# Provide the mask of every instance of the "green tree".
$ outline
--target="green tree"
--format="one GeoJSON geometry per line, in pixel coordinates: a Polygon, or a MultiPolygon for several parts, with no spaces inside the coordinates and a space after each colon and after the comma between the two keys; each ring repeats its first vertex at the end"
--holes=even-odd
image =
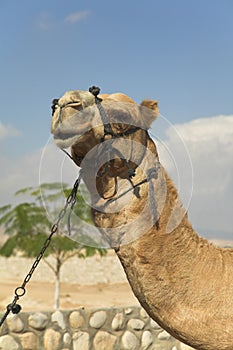
{"type": "MultiPolygon", "coordinates": [[[[14,255],[17,251],[26,257],[37,257],[40,252],[53,224],[53,218],[57,218],[61,209],[61,204],[62,198],[67,197],[71,191],[66,184],[62,184],[62,193],[60,183],[47,183],[35,188],[31,187],[19,190],[15,195],[25,195],[34,200],[15,205],[16,206],[6,205],[0,208],[0,226],[4,227],[5,232],[9,237],[0,249],[0,255],[7,257],[14,255]]],[[[70,259],[75,256],[79,258],[84,258],[92,256],[97,253],[101,256],[106,255],[106,249],[95,247],[95,242],[90,238],[84,238],[83,233],[82,221],[91,224],[92,220],[90,210],[82,196],[78,192],[77,197],[77,204],[74,209],[75,218],[80,218],[77,223],[74,222],[75,228],[78,232],[76,236],[76,241],[72,240],[66,236],[61,234],[58,228],[58,234],[54,235],[50,244],[44,253],[43,260],[53,272],[55,276],[55,283],[54,308],[59,309],[60,281],[60,275],[62,266],[70,259]],[[48,260],[48,256],[52,256],[54,261],[48,260]],[[79,242],[85,241],[85,245],[79,242]]],[[[84,187],[81,192],[86,192],[84,187]]],[[[67,221],[67,216],[63,219],[67,221]]]]}

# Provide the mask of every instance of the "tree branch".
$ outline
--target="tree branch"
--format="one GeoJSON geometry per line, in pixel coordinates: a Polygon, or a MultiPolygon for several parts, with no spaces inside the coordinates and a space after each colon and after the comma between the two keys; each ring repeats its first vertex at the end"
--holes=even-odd
{"type": "Polygon", "coordinates": [[[44,257],[43,261],[48,265],[46,266],[50,266],[49,267],[54,273],[56,276],[56,270],[51,263],[49,263],[44,257]]]}
{"type": "Polygon", "coordinates": [[[65,262],[75,256],[79,256],[78,255],[80,252],[76,250],[75,252],[68,254],[64,254],[63,258],[63,262],[65,262]]]}

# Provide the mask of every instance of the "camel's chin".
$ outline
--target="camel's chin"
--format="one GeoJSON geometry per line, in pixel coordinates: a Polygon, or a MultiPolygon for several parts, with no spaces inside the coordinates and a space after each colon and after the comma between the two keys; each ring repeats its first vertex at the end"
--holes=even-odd
{"type": "Polygon", "coordinates": [[[98,132],[96,136],[92,128],[88,128],[84,126],[85,127],[79,127],[79,129],[77,130],[61,130],[57,129],[57,130],[54,134],[54,141],[57,146],[62,149],[66,149],[72,147],[79,148],[83,148],[86,144],[86,146],[91,145],[92,147],[101,142],[101,134],[99,133],[98,132]]]}
{"type": "Polygon", "coordinates": [[[79,135],[75,134],[76,135],[69,135],[69,136],[65,138],[66,137],[62,137],[59,135],[55,135],[54,137],[54,141],[56,145],[57,146],[61,149],[67,149],[71,147],[79,141],[82,136],[83,135],[79,135]]]}

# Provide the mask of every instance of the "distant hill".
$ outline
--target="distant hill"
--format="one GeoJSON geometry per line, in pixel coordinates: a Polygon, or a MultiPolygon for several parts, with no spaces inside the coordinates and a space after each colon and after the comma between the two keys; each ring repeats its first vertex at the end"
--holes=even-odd
{"type": "Polygon", "coordinates": [[[215,246],[229,248],[233,248],[233,240],[229,241],[231,240],[223,240],[213,239],[208,240],[215,245],[215,246]]]}
{"type": "Polygon", "coordinates": [[[228,231],[212,230],[200,228],[201,229],[193,227],[197,231],[198,235],[207,239],[228,240],[231,241],[233,241],[233,231],[228,231]]]}

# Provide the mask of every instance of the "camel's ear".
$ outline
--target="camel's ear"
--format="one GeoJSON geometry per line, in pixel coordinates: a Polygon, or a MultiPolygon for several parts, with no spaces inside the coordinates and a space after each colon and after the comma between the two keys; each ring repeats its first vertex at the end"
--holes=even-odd
{"type": "Polygon", "coordinates": [[[156,116],[154,117],[157,117],[159,113],[158,102],[159,101],[155,100],[146,99],[141,102],[141,106],[144,106],[154,111],[156,116]]]}
{"type": "Polygon", "coordinates": [[[146,99],[141,102],[141,104],[140,104],[145,126],[148,129],[154,120],[158,117],[159,113],[158,101],[156,100],[152,100],[146,99]]]}

